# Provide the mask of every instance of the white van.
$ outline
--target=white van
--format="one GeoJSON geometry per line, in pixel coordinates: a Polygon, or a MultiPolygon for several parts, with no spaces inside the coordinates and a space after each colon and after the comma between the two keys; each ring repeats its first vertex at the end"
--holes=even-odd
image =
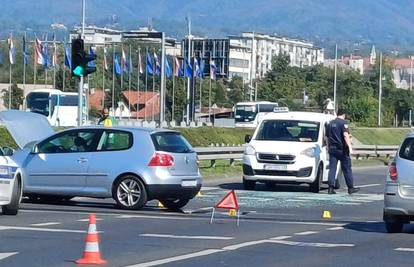
{"type": "Polygon", "coordinates": [[[336,117],[330,114],[307,112],[290,112],[287,110],[275,109],[275,112],[265,115],[255,131],[252,137],[246,135],[246,141],[248,144],[244,152],[243,161],[243,182],[245,189],[251,190],[254,189],[256,182],[262,182],[269,186],[279,183],[309,184],[311,192],[319,193],[322,183],[327,182],[328,178],[328,170],[329,164],[327,147],[325,139],[325,125],[336,117]]]}

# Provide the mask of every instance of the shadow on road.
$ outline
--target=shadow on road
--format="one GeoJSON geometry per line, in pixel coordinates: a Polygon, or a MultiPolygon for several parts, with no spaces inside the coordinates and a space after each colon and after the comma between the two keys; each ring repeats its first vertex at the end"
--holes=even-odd
{"type": "MultiPolygon", "coordinates": [[[[385,227],[385,224],[382,222],[353,222],[343,226],[345,229],[352,230],[360,232],[364,232],[381,233],[387,234],[385,227]]],[[[414,225],[412,224],[405,224],[403,228],[403,233],[410,234],[414,234],[414,225]]]]}

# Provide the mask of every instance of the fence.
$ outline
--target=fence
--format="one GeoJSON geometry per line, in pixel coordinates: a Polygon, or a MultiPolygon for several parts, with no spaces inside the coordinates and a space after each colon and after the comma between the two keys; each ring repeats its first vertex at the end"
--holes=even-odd
{"type": "MultiPolygon", "coordinates": [[[[243,156],[244,146],[218,146],[216,147],[196,147],[195,150],[198,154],[199,160],[210,160],[211,164],[211,168],[215,166],[216,160],[229,160],[232,166],[236,160],[241,160],[243,156]]],[[[391,158],[396,152],[399,146],[369,145],[359,145],[353,147],[352,157],[358,159],[362,159],[382,157],[391,158]]]]}

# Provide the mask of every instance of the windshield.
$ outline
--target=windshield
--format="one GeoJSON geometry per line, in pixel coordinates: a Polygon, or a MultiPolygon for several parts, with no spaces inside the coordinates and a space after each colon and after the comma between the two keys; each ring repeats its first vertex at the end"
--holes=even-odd
{"type": "Polygon", "coordinates": [[[49,106],[49,93],[43,92],[33,92],[28,94],[26,98],[27,102],[27,108],[32,112],[38,113],[47,116],[49,116],[50,107],[49,106]]]}
{"type": "Polygon", "coordinates": [[[306,121],[284,120],[266,120],[261,124],[258,132],[256,136],[255,140],[278,141],[310,142],[316,142],[318,139],[320,125],[318,122],[306,121]]]}
{"type": "Polygon", "coordinates": [[[236,123],[237,122],[252,121],[254,120],[257,113],[255,105],[236,105],[235,116],[236,123]]]}

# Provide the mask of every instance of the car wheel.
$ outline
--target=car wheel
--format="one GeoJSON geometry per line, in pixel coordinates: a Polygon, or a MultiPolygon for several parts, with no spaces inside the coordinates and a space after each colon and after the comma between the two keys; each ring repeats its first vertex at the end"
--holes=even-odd
{"type": "Polygon", "coordinates": [[[243,185],[245,190],[253,190],[255,187],[256,183],[255,181],[247,180],[243,178],[243,185]]]}
{"type": "Polygon", "coordinates": [[[387,221],[385,222],[386,230],[389,233],[401,233],[403,228],[403,223],[396,221],[387,221]]]}
{"type": "Polygon", "coordinates": [[[21,199],[21,190],[22,192],[21,184],[19,180],[16,180],[13,187],[12,197],[10,202],[8,205],[4,205],[2,208],[3,214],[6,215],[17,215],[21,199]]]}
{"type": "Polygon", "coordinates": [[[146,204],[147,200],[147,195],[146,190],[144,185],[137,177],[130,175],[126,175],[116,181],[113,191],[113,195],[115,200],[119,207],[126,209],[133,210],[142,208],[146,204]]]}
{"type": "Polygon", "coordinates": [[[163,205],[165,207],[168,209],[173,210],[179,210],[186,205],[191,200],[187,198],[183,198],[185,199],[161,199],[159,200],[163,205]]]}
{"type": "Polygon", "coordinates": [[[310,192],[315,193],[319,193],[321,187],[322,179],[322,175],[323,167],[321,164],[318,168],[317,174],[314,182],[311,183],[309,188],[310,192]]]}

